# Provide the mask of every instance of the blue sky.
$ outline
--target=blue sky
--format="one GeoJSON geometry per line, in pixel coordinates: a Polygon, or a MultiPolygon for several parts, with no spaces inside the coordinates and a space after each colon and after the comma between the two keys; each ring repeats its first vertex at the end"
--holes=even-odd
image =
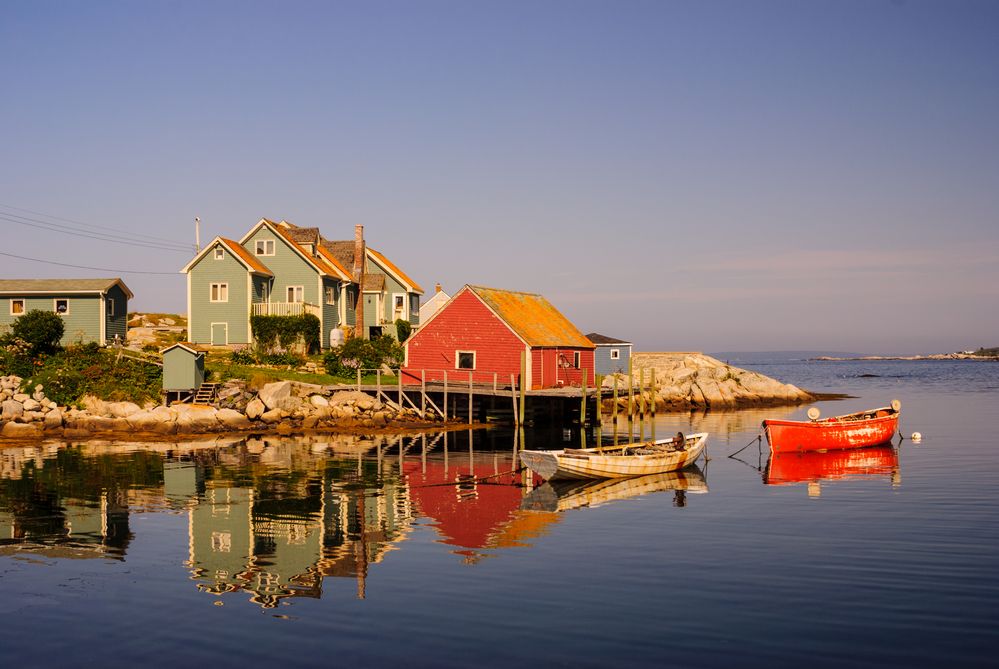
{"type": "Polygon", "coordinates": [[[4,132],[0,177],[0,265],[3,278],[121,275],[136,294],[134,310],[181,312],[186,306],[181,268],[191,256],[195,216],[201,217],[203,242],[217,235],[238,238],[263,216],[320,228],[328,238],[350,238],[354,225],[428,290],[438,281],[452,293],[466,283],[543,293],[583,329],[632,340],[643,350],[841,350],[890,353],[937,352],[999,344],[999,3],[961,1],[617,2],[0,2],[0,119],[4,132]],[[118,244],[60,233],[40,220],[151,245],[118,244]],[[115,270],[111,272],[38,263],[11,256],[115,270]]]}

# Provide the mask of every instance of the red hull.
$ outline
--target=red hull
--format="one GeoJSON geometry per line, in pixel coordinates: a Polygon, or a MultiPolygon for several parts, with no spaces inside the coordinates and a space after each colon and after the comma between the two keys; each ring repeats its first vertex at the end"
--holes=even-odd
{"type": "Polygon", "coordinates": [[[773,420],[763,420],[763,427],[772,452],[797,451],[811,451],[858,448],[880,445],[890,442],[897,430],[899,413],[888,408],[865,412],[875,417],[856,419],[856,415],[835,417],[808,422],[773,420]]]}
{"type": "Polygon", "coordinates": [[[868,476],[890,476],[894,480],[898,475],[899,462],[897,452],[891,447],[882,446],[863,449],[841,450],[823,453],[819,452],[793,452],[775,453],[771,457],[764,475],[764,483],[775,485],[868,476]]]}

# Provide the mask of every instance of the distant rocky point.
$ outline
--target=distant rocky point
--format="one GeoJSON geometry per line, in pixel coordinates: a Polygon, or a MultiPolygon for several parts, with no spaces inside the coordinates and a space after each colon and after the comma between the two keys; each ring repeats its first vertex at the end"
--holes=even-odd
{"type": "Polygon", "coordinates": [[[977,352],[956,352],[954,353],[921,355],[905,356],[868,356],[846,357],[821,356],[809,359],[816,361],[877,361],[900,360],[908,361],[921,360],[997,360],[999,357],[992,355],[984,355],[977,352]]]}

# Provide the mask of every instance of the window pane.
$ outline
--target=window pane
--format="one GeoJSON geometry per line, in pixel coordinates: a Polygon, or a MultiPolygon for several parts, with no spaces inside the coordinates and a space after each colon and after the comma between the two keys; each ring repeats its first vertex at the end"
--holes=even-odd
{"type": "Polygon", "coordinates": [[[20,314],[24,313],[24,300],[13,300],[11,303],[11,314],[20,314]]]}
{"type": "Polygon", "coordinates": [[[56,300],[55,305],[55,311],[58,313],[63,314],[68,312],[68,300],[56,300]]]}
{"type": "Polygon", "coordinates": [[[475,352],[458,352],[457,359],[457,369],[474,369],[475,356],[475,352]]]}

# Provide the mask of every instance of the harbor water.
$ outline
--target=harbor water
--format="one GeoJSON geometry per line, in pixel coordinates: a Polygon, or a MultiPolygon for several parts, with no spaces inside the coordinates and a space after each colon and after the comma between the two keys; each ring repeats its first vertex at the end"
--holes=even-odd
{"type": "MultiPolygon", "coordinates": [[[[229,437],[213,441],[141,444],[117,442],[50,443],[0,448],[0,641],[7,666],[261,666],[500,666],[529,662],[532,666],[993,667],[999,644],[999,446],[993,421],[999,407],[999,363],[977,361],[815,361],[760,356],[729,361],[813,391],[853,396],[816,404],[825,416],[902,402],[901,433],[921,432],[921,441],[895,439],[894,447],[771,462],[759,425],[764,418],[803,418],[808,407],[657,415],[656,435],[709,431],[708,461],[678,476],[574,486],[528,483],[516,469],[517,434],[500,429],[403,436],[229,437]]],[[[529,448],[579,446],[579,433],[525,432],[529,448]]]]}

